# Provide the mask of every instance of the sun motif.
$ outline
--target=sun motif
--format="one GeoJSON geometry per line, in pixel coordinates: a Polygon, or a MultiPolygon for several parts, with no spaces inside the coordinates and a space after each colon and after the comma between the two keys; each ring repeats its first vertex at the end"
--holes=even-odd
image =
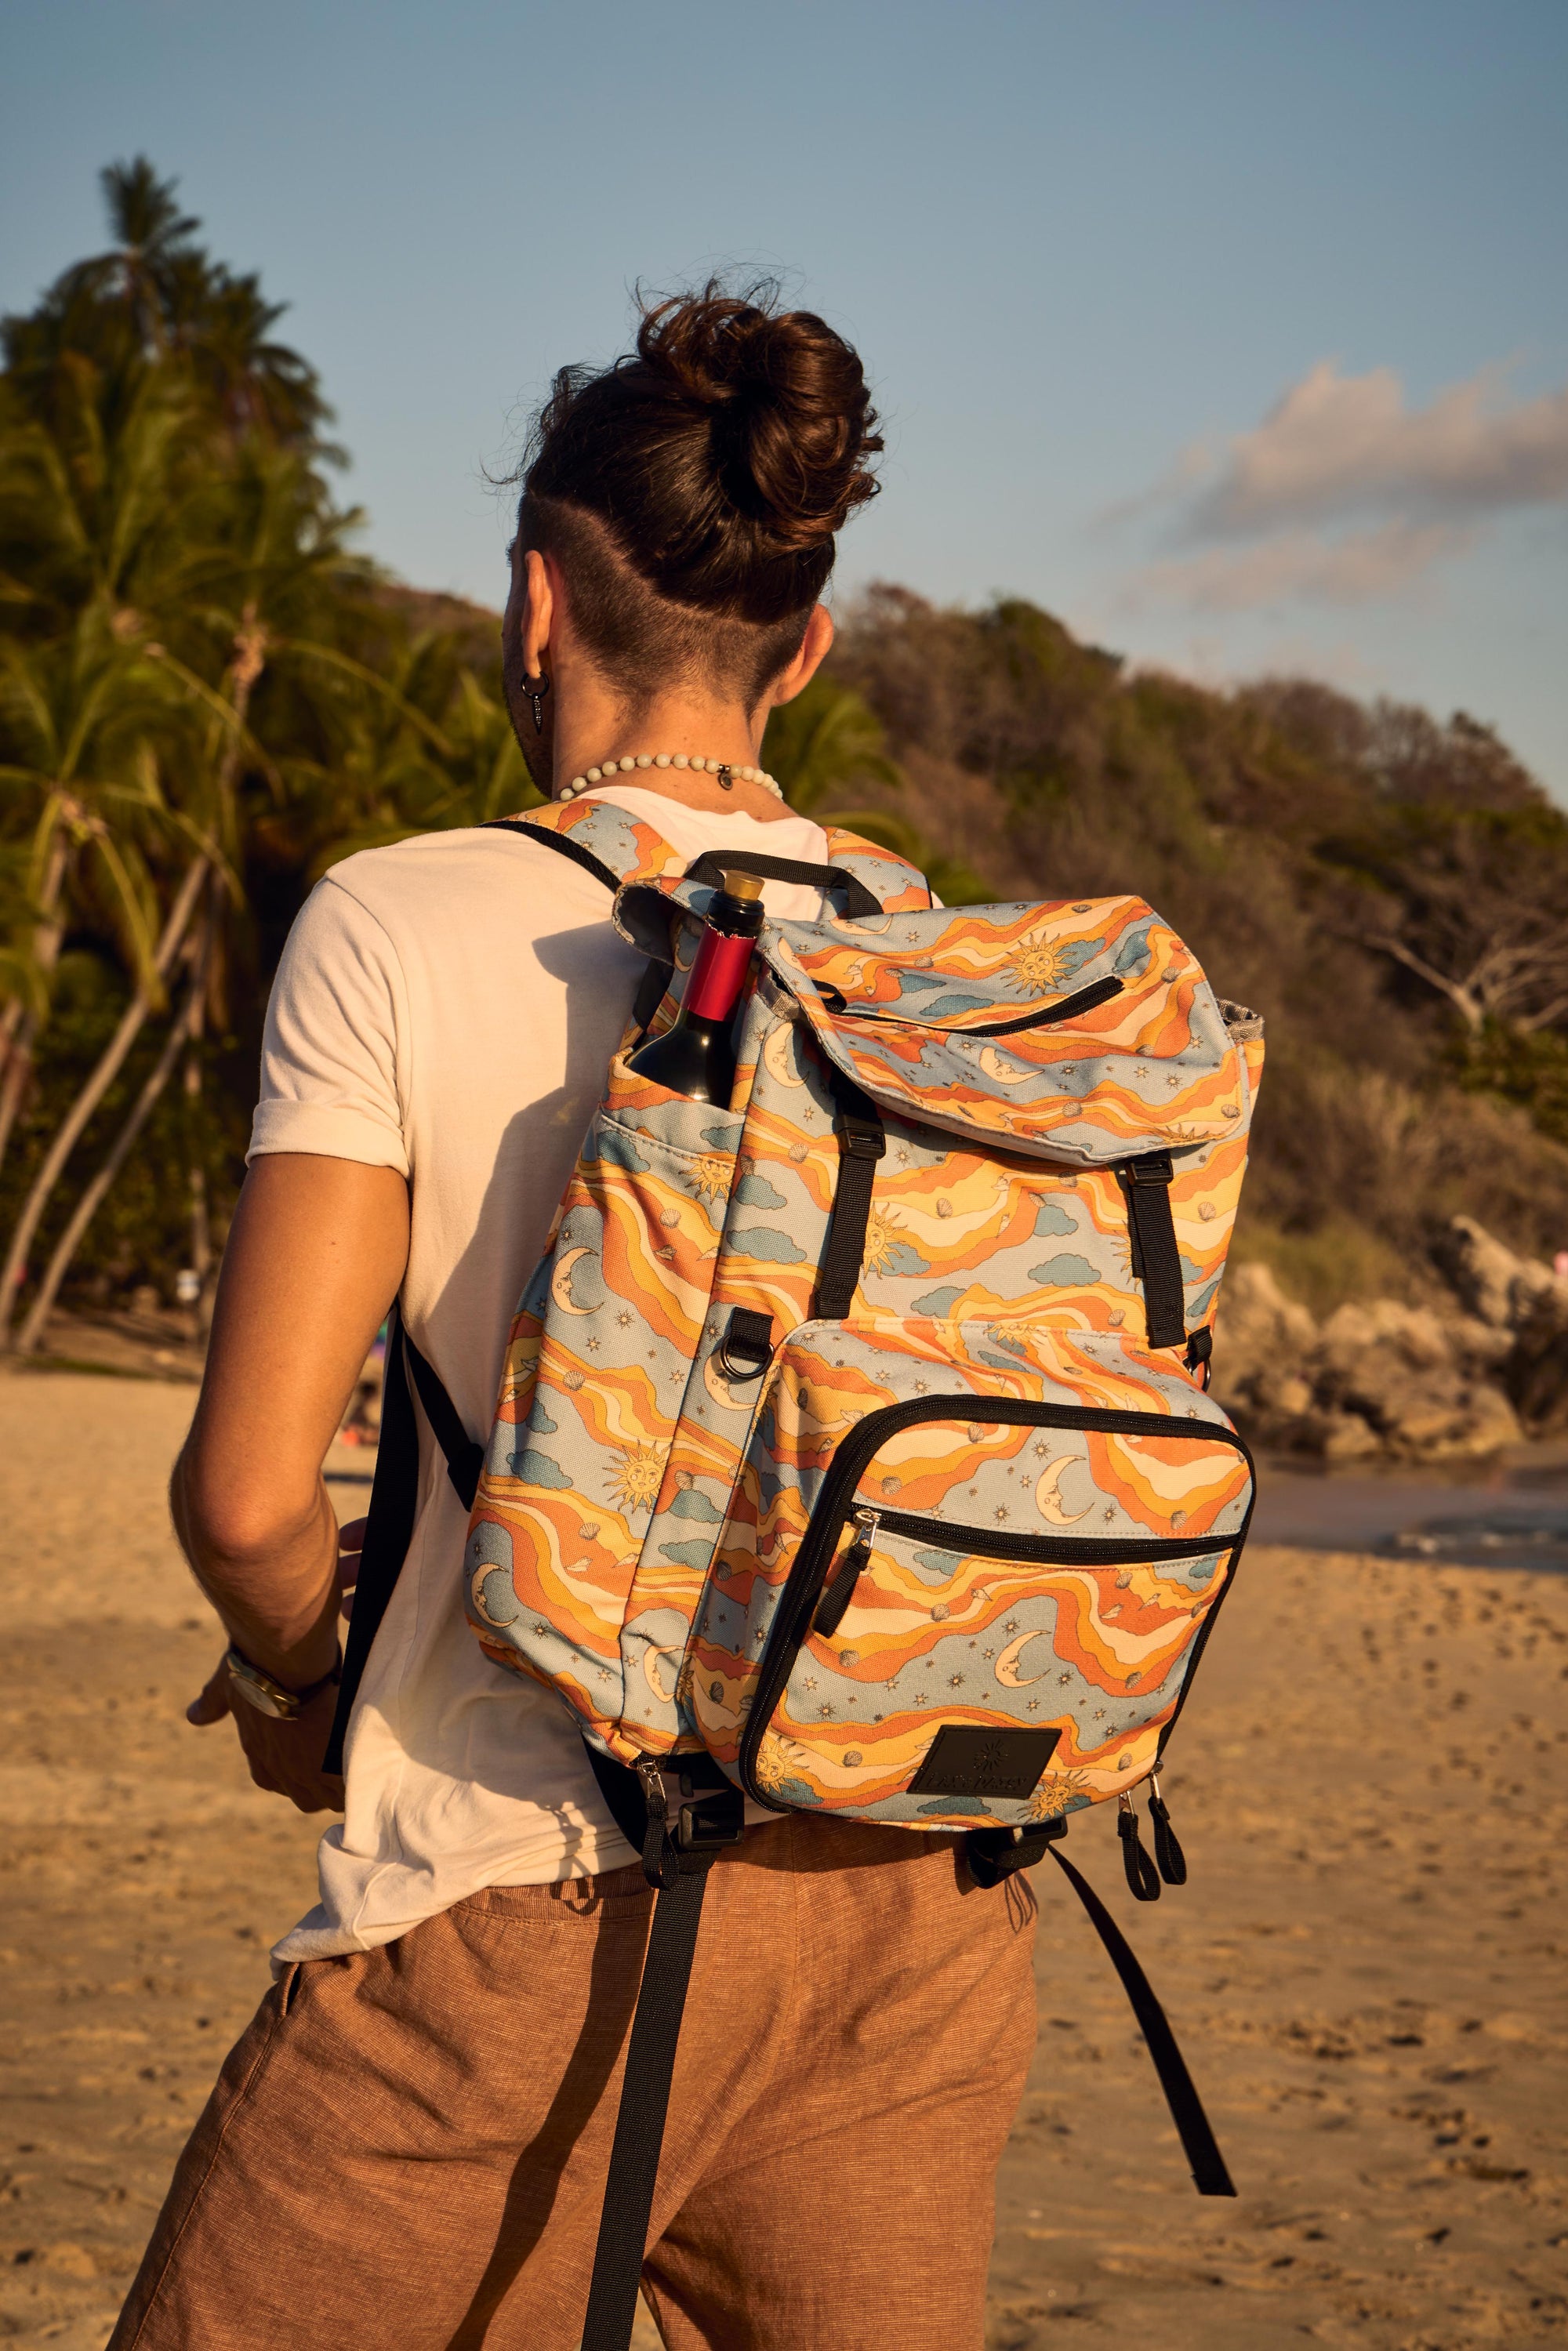
{"type": "Polygon", "coordinates": [[[608,1473],[611,1490],[622,1511],[629,1515],[652,1509],[656,1499],[661,1481],[663,1463],[660,1452],[651,1445],[643,1444],[621,1448],[620,1463],[608,1473]]]}
{"type": "Polygon", "coordinates": [[[1029,1802],[1025,1817],[1029,1820],[1044,1820],[1057,1817],[1067,1810],[1074,1798],[1085,1791],[1086,1775],[1083,1771],[1070,1771],[1049,1776],[1039,1785],[1029,1802]]]}
{"type": "Polygon", "coordinates": [[[692,1176],[693,1188],[699,1199],[712,1197],[717,1199],[728,1194],[731,1177],[731,1162],[720,1154],[704,1154],[695,1161],[692,1176]]]}
{"type": "Polygon", "coordinates": [[[1029,994],[1038,994],[1065,986],[1069,975],[1064,969],[1061,950],[1042,933],[1034,933],[1021,940],[1012,955],[1013,977],[1029,994]]]}
{"type": "Polygon", "coordinates": [[[896,1214],[889,1209],[873,1205],[868,1215],[862,1257],[862,1270],[871,1273],[883,1273],[890,1268],[895,1252],[902,1242],[904,1228],[896,1214]]]}

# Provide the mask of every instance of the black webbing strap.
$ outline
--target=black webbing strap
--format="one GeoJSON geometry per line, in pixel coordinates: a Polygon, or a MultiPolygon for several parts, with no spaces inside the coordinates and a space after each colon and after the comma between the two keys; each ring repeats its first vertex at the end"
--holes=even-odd
{"type": "Polygon", "coordinates": [[[848,867],[793,861],[754,852],[710,851],[701,853],[686,870],[685,880],[704,884],[720,883],[725,871],[737,871],[758,878],[810,887],[841,895],[846,914],[852,920],[883,914],[884,909],[865,884],[848,867]]]}
{"type": "Polygon", "coordinates": [[[341,1774],[344,1741],[352,1708],[371,1647],[396,1583],[411,1538],[417,1507],[418,1454],[414,1410],[402,1356],[401,1315],[395,1304],[388,1317],[378,1448],[352,1613],[349,1620],[337,1705],[321,1769],[328,1773],[341,1774]]]}
{"type": "Polygon", "coordinates": [[[709,1870],[716,1856],[712,1851],[683,1854],[678,1870],[657,1894],[628,2052],[580,2351],[629,2351],[678,2041],[709,1870]]]}
{"type": "Polygon", "coordinates": [[[839,1142],[839,1171],[813,1311],[817,1319],[841,1320],[848,1316],[861,1277],[876,1165],[886,1153],[883,1122],[873,1100],[834,1067],[828,1072],[836,1104],[835,1130],[839,1142]]]}
{"type": "Polygon", "coordinates": [[[470,1438],[436,1374],[404,1332],[400,1311],[395,1304],[388,1316],[381,1416],[375,1468],[335,1712],[321,1767],[328,1773],[341,1774],[344,1742],[355,1698],[372,1644],[398,1580],[413,1534],[418,1500],[418,1445],[413,1400],[407,1375],[410,1365],[428,1420],[445,1458],[448,1475],[465,1507],[471,1507],[485,1449],[470,1438]]]}
{"type": "Polygon", "coordinates": [[[483,829],[507,830],[565,856],[589,872],[613,893],[621,887],[622,876],[569,835],[557,833],[548,828],[531,824],[523,819],[489,820],[483,829]]]}
{"type": "Polygon", "coordinates": [[[485,1447],[471,1437],[436,1373],[404,1331],[402,1338],[421,1405],[445,1460],[448,1478],[465,1508],[471,1510],[485,1458],[485,1447]]]}
{"type": "Polygon", "coordinates": [[[1169,1152],[1155,1152],[1125,1161],[1115,1171],[1127,1198],[1133,1272],[1144,1288],[1148,1344],[1154,1349],[1180,1344],[1186,1340],[1185,1289],[1170,1202],[1174,1168],[1169,1152]]]}
{"type": "Polygon", "coordinates": [[[1150,2053],[1198,2193],[1207,2197],[1234,2197],[1237,2192],[1199,2097],[1164,2011],[1136,1958],[1116,1923],[1091,1886],[1054,1843],[1050,1852],[1074,1888],[1124,1985],[1150,2053]]]}

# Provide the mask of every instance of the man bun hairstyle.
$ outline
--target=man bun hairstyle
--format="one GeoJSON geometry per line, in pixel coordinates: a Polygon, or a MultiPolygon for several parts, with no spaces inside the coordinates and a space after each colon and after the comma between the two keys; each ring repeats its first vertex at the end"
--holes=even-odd
{"type": "Polygon", "coordinates": [[[562,369],[538,418],[524,470],[519,524],[524,547],[556,556],[567,579],[573,625],[610,679],[635,706],[680,676],[755,701],[799,649],[809,614],[832,571],[836,531],[878,488],[868,462],[883,448],[859,355],[815,313],[779,309],[778,289],[767,281],[736,294],[711,281],[702,293],[644,305],[634,350],[602,371],[562,369]]]}

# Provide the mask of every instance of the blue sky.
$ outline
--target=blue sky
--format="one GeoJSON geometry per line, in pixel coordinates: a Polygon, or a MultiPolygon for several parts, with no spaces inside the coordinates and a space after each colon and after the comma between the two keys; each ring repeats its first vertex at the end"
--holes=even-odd
{"type": "Polygon", "coordinates": [[[1568,800],[1568,10],[1560,0],[700,0],[409,4],[411,0],[10,0],[0,36],[0,306],[25,306],[59,266],[102,243],[97,168],[139,150],[180,181],[214,249],[292,304],[285,331],[323,371],[374,553],[407,579],[499,602],[507,516],[483,479],[513,455],[528,407],[556,364],[622,348],[634,282],[668,287],[725,263],[771,267],[861,345],[890,426],[884,494],[843,538],[838,593],[888,577],[940,600],[1025,592],[1097,641],[1217,682],[1282,666],[1489,718],[1568,800]]]}

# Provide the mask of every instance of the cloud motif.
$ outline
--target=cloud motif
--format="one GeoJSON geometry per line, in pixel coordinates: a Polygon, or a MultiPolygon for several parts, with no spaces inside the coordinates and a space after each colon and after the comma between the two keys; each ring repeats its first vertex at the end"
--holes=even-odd
{"type": "Polygon", "coordinates": [[[781,1264],[796,1264],[804,1262],[804,1251],[786,1234],[766,1228],[737,1230],[733,1237],[733,1246],[737,1254],[749,1256],[760,1261],[781,1264]]]}

